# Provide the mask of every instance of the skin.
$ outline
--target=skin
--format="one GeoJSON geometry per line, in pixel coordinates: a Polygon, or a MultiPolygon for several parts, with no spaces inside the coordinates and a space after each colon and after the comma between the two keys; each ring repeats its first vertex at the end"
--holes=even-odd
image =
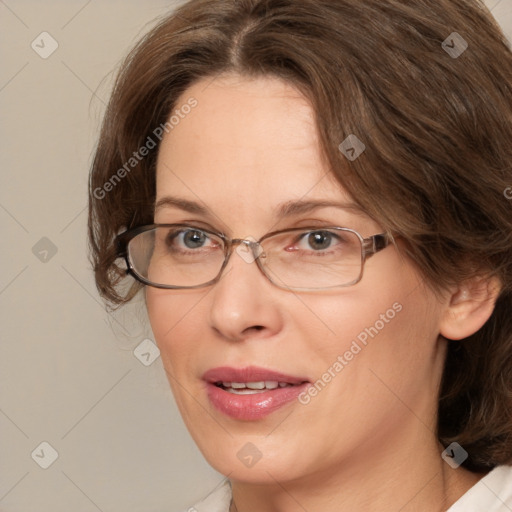
{"type": "MultiPolygon", "coordinates": [[[[438,511],[446,509],[482,477],[460,468],[453,470],[441,459],[442,448],[435,435],[437,396],[448,341],[440,335],[456,340],[474,333],[490,317],[498,288],[484,279],[470,281],[436,296],[394,245],[366,260],[363,279],[355,286],[328,292],[293,293],[273,286],[253,263],[248,264],[234,252],[221,280],[212,286],[194,290],[163,290],[147,287],[146,296],[149,318],[176,401],[191,435],[210,464],[232,480],[234,502],[239,512],[258,511],[438,511]],[[403,308],[307,406],[295,401],[259,421],[239,421],[223,415],[210,404],[201,375],[211,367],[255,365],[317,381],[348,348],[359,333],[376,322],[396,302],[403,308]],[[236,454],[248,442],[254,444],[263,456],[252,468],[245,467],[236,454]]],[[[272,230],[309,225],[336,225],[356,229],[364,237],[382,232],[382,226],[355,208],[323,208],[282,219],[275,214],[280,204],[298,200],[326,200],[354,203],[332,176],[321,156],[312,110],[306,99],[289,84],[272,77],[251,79],[235,75],[225,75],[196,83],[177,102],[178,107],[194,96],[199,105],[162,139],[157,166],[157,202],[169,194],[200,203],[210,211],[205,216],[168,205],[155,210],[155,223],[189,222],[223,232],[232,238],[259,237],[272,230]]]]}

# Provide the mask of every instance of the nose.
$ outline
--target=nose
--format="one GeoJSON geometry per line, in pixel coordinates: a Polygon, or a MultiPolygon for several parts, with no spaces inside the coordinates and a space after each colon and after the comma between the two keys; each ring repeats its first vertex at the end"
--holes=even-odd
{"type": "Polygon", "coordinates": [[[210,294],[210,324],[213,329],[224,338],[233,341],[238,341],[254,337],[265,338],[276,334],[283,328],[283,317],[281,307],[277,295],[283,292],[271,284],[259,269],[254,260],[258,257],[264,257],[261,247],[253,240],[233,240],[237,247],[233,251],[222,276],[214,286],[210,294]]]}

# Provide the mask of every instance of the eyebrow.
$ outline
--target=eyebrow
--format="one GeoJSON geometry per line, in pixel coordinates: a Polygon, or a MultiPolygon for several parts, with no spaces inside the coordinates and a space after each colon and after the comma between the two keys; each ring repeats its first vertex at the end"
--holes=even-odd
{"type": "Polygon", "coordinates": [[[188,200],[182,198],[169,196],[165,196],[156,202],[155,207],[155,212],[165,207],[174,207],[190,213],[200,214],[205,215],[209,215],[210,213],[209,209],[202,205],[197,202],[188,200]]]}
{"type": "MultiPolygon", "coordinates": [[[[317,209],[332,207],[347,210],[354,210],[354,213],[361,215],[365,213],[359,206],[354,203],[347,203],[323,200],[298,200],[296,201],[288,201],[278,206],[276,213],[278,218],[286,218],[303,214],[308,213],[317,209]]],[[[166,207],[174,207],[190,213],[208,216],[212,216],[212,212],[206,207],[197,202],[173,196],[165,196],[157,201],[155,205],[155,212],[166,207]]]]}

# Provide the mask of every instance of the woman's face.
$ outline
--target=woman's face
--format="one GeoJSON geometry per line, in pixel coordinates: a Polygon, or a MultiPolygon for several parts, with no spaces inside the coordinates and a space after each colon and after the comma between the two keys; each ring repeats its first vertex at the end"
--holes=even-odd
{"type": "MultiPolygon", "coordinates": [[[[165,290],[147,287],[147,303],[151,324],[176,401],[188,428],[207,460],[219,471],[233,479],[257,482],[281,482],[308,476],[328,475],[333,467],[361,468],[395,454],[395,460],[410,458],[411,443],[434,438],[437,393],[446,348],[438,340],[442,304],[431,293],[410,263],[391,245],[366,261],[363,279],[355,285],[330,291],[296,292],[280,289],[267,280],[254,262],[235,251],[218,283],[198,290],[165,290]],[[271,390],[239,391],[215,386],[220,379],[229,382],[287,381],[290,385],[271,390]]],[[[247,79],[233,74],[196,83],[177,101],[177,110],[192,97],[198,102],[163,138],[158,158],[156,223],[185,223],[223,233],[231,238],[260,238],[269,231],[306,226],[338,226],[355,229],[365,238],[383,231],[380,225],[350,205],[353,201],[331,175],[321,157],[312,109],[304,97],[288,84],[274,78],[247,79]],[[331,206],[313,205],[317,202],[329,202],[331,206]],[[288,215],[281,215],[286,204],[288,215]]]]}

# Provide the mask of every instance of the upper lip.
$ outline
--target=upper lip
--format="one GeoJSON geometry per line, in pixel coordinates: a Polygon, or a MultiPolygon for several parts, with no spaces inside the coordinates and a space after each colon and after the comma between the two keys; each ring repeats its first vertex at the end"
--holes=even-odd
{"type": "Polygon", "coordinates": [[[293,376],[260,367],[252,366],[241,368],[236,368],[224,366],[210,369],[204,373],[203,380],[211,383],[226,382],[234,382],[241,383],[267,381],[274,381],[292,384],[301,384],[309,381],[305,378],[293,376]]]}

